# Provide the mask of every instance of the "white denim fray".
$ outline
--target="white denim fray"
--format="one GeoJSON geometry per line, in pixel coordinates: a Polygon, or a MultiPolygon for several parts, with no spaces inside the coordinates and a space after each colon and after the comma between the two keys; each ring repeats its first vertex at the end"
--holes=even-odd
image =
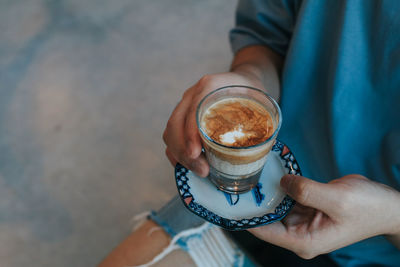
{"type": "Polygon", "coordinates": [[[245,256],[243,252],[231,241],[228,239],[220,228],[207,222],[200,226],[183,231],[174,236],[168,246],[159,254],[149,262],[145,264],[137,266],[135,267],[146,267],[151,266],[161,260],[171,252],[179,248],[185,250],[190,256],[195,264],[200,267],[222,267],[229,266],[242,267],[244,262],[245,256]]]}

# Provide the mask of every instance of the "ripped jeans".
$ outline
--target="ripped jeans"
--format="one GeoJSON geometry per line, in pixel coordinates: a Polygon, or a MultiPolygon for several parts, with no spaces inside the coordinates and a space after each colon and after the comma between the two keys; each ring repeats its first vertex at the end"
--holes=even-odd
{"type": "Polygon", "coordinates": [[[237,231],[233,232],[224,230],[207,222],[201,218],[193,214],[185,208],[180,198],[176,196],[157,212],[152,212],[149,217],[163,228],[171,237],[173,241],[170,246],[178,246],[189,254],[194,262],[198,266],[241,266],[245,267],[262,266],[322,266],[333,267],[338,266],[326,255],[319,256],[311,260],[304,260],[288,250],[269,244],[256,238],[246,231],[237,231]]]}

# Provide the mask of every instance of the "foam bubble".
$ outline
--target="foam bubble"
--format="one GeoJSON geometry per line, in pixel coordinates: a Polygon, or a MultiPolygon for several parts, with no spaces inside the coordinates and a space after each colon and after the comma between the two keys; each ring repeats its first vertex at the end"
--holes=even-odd
{"type": "Polygon", "coordinates": [[[241,138],[245,136],[245,133],[243,133],[242,128],[243,127],[239,127],[239,128],[232,131],[227,132],[219,136],[222,143],[225,144],[230,145],[236,142],[237,140],[237,139],[241,138]]]}

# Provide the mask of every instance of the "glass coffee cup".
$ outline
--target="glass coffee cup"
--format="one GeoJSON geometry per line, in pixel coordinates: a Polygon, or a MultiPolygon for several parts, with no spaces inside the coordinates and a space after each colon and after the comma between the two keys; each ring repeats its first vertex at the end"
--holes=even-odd
{"type": "Polygon", "coordinates": [[[247,86],[233,85],[216,89],[205,96],[198,105],[196,115],[197,124],[205,155],[210,167],[208,178],[219,190],[233,194],[240,194],[249,191],[257,185],[268,155],[275,141],[281,126],[282,118],[280,109],[276,101],[262,90],[247,86]]]}

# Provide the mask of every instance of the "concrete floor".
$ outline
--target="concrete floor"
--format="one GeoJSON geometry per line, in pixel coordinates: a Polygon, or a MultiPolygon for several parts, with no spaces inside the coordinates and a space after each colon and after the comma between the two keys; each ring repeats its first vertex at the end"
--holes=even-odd
{"type": "Polygon", "coordinates": [[[169,115],[186,88],[199,79],[203,74],[224,71],[228,68],[231,57],[227,34],[234,21],[235,1],[141,0],[59,0],[0,0],[0,266],[94,266],[130,232],[130,219],[135,214],[160,207],[176,192],[172,168],[164,155],[164,146],[161,136],[169,115]]]}

